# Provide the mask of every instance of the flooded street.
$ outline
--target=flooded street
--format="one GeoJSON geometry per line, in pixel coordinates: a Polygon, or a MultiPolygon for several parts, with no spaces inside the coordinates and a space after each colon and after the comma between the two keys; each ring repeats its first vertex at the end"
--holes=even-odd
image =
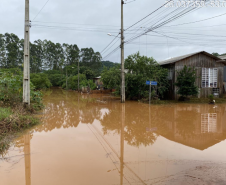
{"type": "Polygon", "coordinates": [[[0,160],[0,185],[125,185],[129,184],[136,185],[149,185],[153,184],[160,185],[202,184],[207,185],[217,184],[226,185],[226,104],[213,105],[203,104],[187,104],[149,105],[133,101],[129,101],[121,105],[120,100],[106,95],[79,95],[75,92],[67,92],[60,89],[53,89],[44,96],[45,108],[41,116],[42,124],[34,127],[16,140],[14,144],[0,160]]]}

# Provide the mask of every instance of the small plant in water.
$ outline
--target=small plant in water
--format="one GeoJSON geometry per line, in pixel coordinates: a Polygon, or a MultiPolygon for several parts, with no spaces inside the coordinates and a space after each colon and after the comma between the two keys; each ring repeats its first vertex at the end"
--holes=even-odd
{"type": "Polygon", "coordinates": [[[210,94],[212,95],[209,95],[209,103],[211,104],[215,104],[214,95],[210,94]]]}

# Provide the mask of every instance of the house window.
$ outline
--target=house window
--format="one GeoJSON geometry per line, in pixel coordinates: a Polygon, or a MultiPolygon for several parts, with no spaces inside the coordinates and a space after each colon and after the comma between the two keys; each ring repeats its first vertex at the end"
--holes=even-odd
{"type": "Polygon", "coordinates": [[[201,117],[201,133],[216,133],[217,131],[217,114],[215,113],[209,113],[205,114],[202,114],[201,117]]]}
{"type": "Polygon", "coordinates": [[[217,87],[218,75],[218,69],[216,68],[202,68],[202,87],[205,88],[215,88],[217,87]]]}
{"type": "Polygon", "coordinates": [[[173,78],[173,68],[168,68],[168,75],[167,79],[170,80],[174,79],[173,78]]]}

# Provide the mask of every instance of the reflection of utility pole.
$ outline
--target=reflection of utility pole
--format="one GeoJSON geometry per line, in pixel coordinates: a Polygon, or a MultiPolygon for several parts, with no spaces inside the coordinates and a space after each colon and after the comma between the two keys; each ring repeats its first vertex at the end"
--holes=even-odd
{"type": "Polygon", "coordinates": [[[124,169],[124,135],[125,119],[125,104],[122,104],[122,118],[121,122],[122,120],[121,127],[121,139],[120,137],[121,141],[120,146],[121,147],[120,150],[120,185],[123,185],[124,171],[123,173],[124,169]]]}
{"type": "Polygon", "coordinates": [[[24,147],[25,163],[25,175],[26,185],[31,185],[31,166],[30,151],[30,134],[28,134],[24,136],[24,147]]]}

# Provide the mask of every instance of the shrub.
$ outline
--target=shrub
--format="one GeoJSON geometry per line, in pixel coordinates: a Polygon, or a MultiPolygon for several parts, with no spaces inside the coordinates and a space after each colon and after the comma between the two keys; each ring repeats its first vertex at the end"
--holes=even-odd
{"type": "Polygon", "coordinates": [[[184,66],[184,67],[181,71],[177,71],[177,82],[175,84],[178,88],[177,93],[182,96],[182,99],[186,99],[187,96],[196,95],[198,94],[198,87],[195,85],[196,75],[195,69],[190,67],[184,66]]]}
{"type": "Polygon", "coordinates": [[[63,82],[65,82],[65,76],[63,76],[60,74],[51,74],[49,75],[48,76],[48,77],[53,87],[54,86],[62,86],[63,82]]]}
{"type": "MultiPolygon", "coordinates": [[[[0,76],[0,101],[3,101],[4,103],[8,103],[11,105],[22,103],[23,89],[23,83],[22,72],[19,70],[13,73],[9,71],[5,72],[2,72],[0,76]]],[[[42,93],[39,91],[35,91],[36,88],[35,87],[31,82],[30,84],[30,89],[31,97],[30,95],[32,105],[34,109],[39,109],[43,106],[41,102],[42,98],[42,93]]]]}
{"type": "MultiPolygon", "coordinates": [[[[87,80],[85,75],[84,74],[80,74],[79,77],[79,85],[80,85],[79,87],[80,89],[85,86],[89,86],[92,90],[96,89],[96,84],[91,80],[87,80]]],[[[68,89],[77,90],[78,90],[78,75],[74,76],[70,76],[68,79],[68,89]]],[[[62,88],[66,89],[66,79],[64,83],[63,82],[62,88]]]]}
{"type": "Polygon", "coordinates": [[[2,72],[0,76],[0,100],[4,102],[15,102],[22,101],[22,95],[23,91],[22,86],[22,75],[21,71],[18,70],[16,73],[18,74],[13,74],[13,73],[9,71],[5,72],[2,72]]]}
{"type": "Polygon", "coordinates": [[[51,80],[49,80],[47,75],[43,73],[38,73],[40,74],[31,74],[31,81],[35,87],[35,89],[43,89],[50,88],[52,85],[50,81],[51,80]]]}

